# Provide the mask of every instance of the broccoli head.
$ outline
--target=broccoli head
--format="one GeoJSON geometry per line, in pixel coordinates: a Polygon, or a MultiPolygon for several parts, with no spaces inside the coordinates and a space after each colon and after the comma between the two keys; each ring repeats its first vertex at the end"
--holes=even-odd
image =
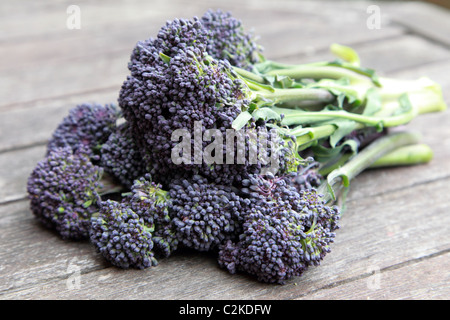
{"type": "Polygon", "coordinates": [[[46,157],[38,163],[28,178],[27,186],[28,196],[30,200],[31,210],[36,217],[46,226],[57,231],[65,239],[83,239],[88,238],[90,225],[90,218],[98,209],[100,198],[98,191],[102,187],[101,180],[103,170],[92,163],[88,155],[79,149],[74,153],[70,147],[52,149],[46,157]]]}
{"type": "Polygon", "coordinates": [[[92,158],[97,160],[101,145],[107,140],[109,136],[116,128],[116,122],[121,113],[119,108],[113,104],[100,105],[100,104],[83,103],[71,109],[66,117],[59,123],[47,145],[47,153],[56,148],[67,147],[71,147],[73,151],[83,148],[92,158]]]}
{"type": "Polygon", "coordinates": [[[113,265],[124,269],[133,268],[142,269],[157,265],[157,261],[154,256],[153,250],[153,240],[152,238],[153,226],[147,222],[124,203],[112,200],[107,200],[102,202],[98,213],[91,217],[90,240],[98,252],[109,262],[113,265]]]}
{"type": "Polygon", "coordinates": [[[146,163],[143,159],[143,156],[134,141],[128,123],[123,123],[116,128],[109,136],[106,142],[102,145],[100,155],[101,153],[100,164],[106,172],[110,174],[114,177],[125,187],[130,188],[135,180],[144,175],[147,171],[146,163]]]}
{"type": "Polygon", "coordinates": [[[231,273],[242,271],[257,277],[258,281],[282,284],[294,276],[299,276],[310,266],[318,264],[330,250],[330,245],[334,240],[334,231],[338,228],[339,212],[338,207],[329,207],[321,200],[321,196],[313,189],[299,191],[280,177],[269,177],[254,176],[244,183],[248,186],[247,192],[250,196],[251,203],[248,210],[244,215],[243,230],[237,241],[228,240],[220,246],[218,261],[220,266],[227,269],[231,273]]]}
{"type": "Polygon", "coordinates": [[[256,39],[252,34],[245,31],[241,21],[233,17],[230,12],[224,12],[219,9],[215,11],[209,9],[201,18],[201,23],[208,32],[207,52],[213,57],[217,59],[229,61],[231,65],[248,70],[252,70],[254,64],[262,61],[262,47],[256,43],[256,39]]]}
{"type": "Polygon", "coordinates": [[[182,179],[173,181],[170,188],[170,198],[169,213],[173,221],[173,224],[180,243],[186,247],[201,251],[208,251],[214,248],[225,240],[235,237],[240,231],[240,219],[241,211],[245,205],[244,200],[232,191],[230,187],[212,184],[205,178],[195,174],[191,179],[182,179]]]}
{"type": "Polygon", "coordinates": [[[177,249],[178,245],[178,239],[172,224],[172,220],[169,214],[170,197],[168,191],[163,190],[161,184],[154,183],[150,174],[146,174],[133,182],[130,192],[126,194],[122,201],[144,220],[147,225],[152,227],[153,231],[152,234],[155,252],[162,256],[168,257],[171,253],[177,249]]]}
{"type": "MultiPolygon", "coordinates": [[[[138,43],[133,51],[129,65],[130,74],[124,82],[119,95],[119,104],[123,111],[124,116],[129,123],[136,143],[148,156],[150,172],[155,179],[170,177],[173,172],[182,170],[195,171],[211,167],[204,163],[198,164],[193,153],[184,164],[173,164],[172,151],[179,141],[173,141],[172,136],[177,129],[186,129],[193,134],[198,133],[202,138],[208,128],[219,130],[225,136],[225,130],[231,128],[234,120],[248,103],[246,92],[242,90],[242,83],[232,69],[228,62],[211,58],[206,51],[206,36],[199,20],[175,20],[166,24],[159,32],[157,38],[138,43]],[[197,37],[194,42],[192,37],[197,37]],[[196,124],[200,124],[200,130],[196,124]]],[[[210,143],[201,140],[201,151],[210,143]]]]}

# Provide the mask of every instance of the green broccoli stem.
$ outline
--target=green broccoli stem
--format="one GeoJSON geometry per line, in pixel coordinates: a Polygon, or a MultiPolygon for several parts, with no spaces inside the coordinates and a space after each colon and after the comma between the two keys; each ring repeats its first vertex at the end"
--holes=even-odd
{"type": "Polygon", "coordinates": [[[374,162],[369,168],[391,167],[396,166],[401,166],[414,165],[426,163],[432,160],[433,156],[433,152],[431,148],[425,144],[422,143],[401,147],[385,155],[374,162]]]}
{"type": "Polygon", "coordinates": [[[348,112],[343,110],[333,111],[307,112],[301,111],[297,113],[285,114],[282,124],[288,125],[303,124],[308,122],[306,121],[315,122],[336,119],[345,119],[354,121],[368,126],[379,127],[392,127],[402,125],[408,123],[417,116],[418,112],[415,108],[411,108],[410,110],[398,115],[381,117],[373,116],[369,116],[348,112]]]}
{"type": "MultiPolygon", "coordinates": [[[[341,65],[334,65],[328,62],[321,62],[299,65],[290,65],[279,64],[275,62],[266,61],[262,64],[267,71],[255,75],[254,80],[262,83],[264,77],[285,76],[297,81],[305,79],[312,79],[318,82],[309,86],[315,88],[329,89],[332,92],[339,90],[344,93],[350,90],[359,97],[359,100],[364,103],[368,91],[373,88],[377,88],[378,93],[383,102],[387,102],[399,99],[402,95],[407,94],[410,96],[412,101],[419,100],[421,107],[418,109],[419,113],[424,113],[443,110],[446,108],[445,103],[442,98],[442,93],[439,85],[427,77],[423,77],[413,80],[406,80],[375,76],[373,72],[369,72],[368,69],[356,67],[351,64],[345,63],[341,65]],[[348,84],[341,85],[337,82],[342,79],[348,80],[348,84]],[[430,108],[429,112],[426,107],[430,108]]],[[[252,72],[247,72],[247,77],[251,76],[252,72]]]]}
{"type": "Polygon", "coordinates": [[[352,180],[363,171],[368,168],[380,158],[398,148],[419,143],[420,137],[419,133],[407,132],[397,132],[393,133],[390,133],[374,141],[353,157],[346,163],[342,166],[330,172],[327,177],[325,182],[320,185],[318,189],[318,193],[324,196],[323,200],[327,203],[336,201],[336,195],[341,191],[342,187],[348,188],[351,180],[352,180]]]}
{"type": "Polygon", "coordinates": [[[294,66],[290,68],[287,67],[282,69],[271,70],[263,74],[269,76],[285,76],[289,77],[294,80],[311,79],[317,80],[324,79],[332,79],[336,80],[340,79],[345,78],[349,80],[351,84],[358,83],[363,83],[369,85],[367,86],[373,85],[373,81],[370,78],[348,69],[336,66],[325,65],[315,64],[311,64],[305,65],[294,66]]]}
{"type": "Polygon", "coordinates": [[[263,105],[270,105],[294,102],[296,106],[301,105],[305,102],[330,103],[336,100],[336,96],[325,88],[289,88],[283,89],[275,88],[271,85],[266,83],[266,79],[258,74],[242,69],[233,66],[233,70],[238,74],[239,79],[243,81],[249,90],[250,100],[259,101],[261,97],[264,101],[263,105]]]}
{"type": "Polygon", "coordinates": [[[292,88],[290,89],[274,89],[271,93],[271,91],[256,92],[256,96],[261,96],[265,99],[270,100],[269,104],[279,104],[291,102],[296,102],[300,103],[306,101],[313,101],[321,103],[328,103],[333,102],[336,98],[331,92],[325,89],[313,88],[292,88]]]}
{"type": "MultiPolygon", "coordinates": [[[[433,151],[427,144],[419,143],[398,148],[384,155],[375,161],[368,169],[372,169],[384,167],[406,166],[411,165],[417,165],[427,163],[433,159],[433,151]]],[[[319,168],[319,172],[322,176],[326,176],[334,170],[344,165],[353,155],[352,153],[345,153],[334,163],[330,165],[324,165],[319,168]]]]}
{"type": "Polygon", "coordinates": [[[336,130],[336,126],[331,124],[326,124],[328,125],[323,125],[307,128],[292,129],[288,131],[290,136],[296,137],[297,146],[301,146],[314,141],[331,136],[336,130]]]}
{"type": "Polygon", "coordinates": [[[245,79],[250,80],[256,82],[260,84],[264,84],[266,82],[265,78],[253,72],[234,66],[233,65],[233,69],[240,77],[241,75],[241,79],[245,81],[245,79]]]}

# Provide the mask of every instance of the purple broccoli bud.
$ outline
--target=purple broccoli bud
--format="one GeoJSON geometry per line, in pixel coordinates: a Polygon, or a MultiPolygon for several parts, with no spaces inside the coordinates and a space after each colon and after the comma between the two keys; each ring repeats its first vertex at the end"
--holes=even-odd
{"type": "Polygon", "coordinates": [[[65,239],[84,239],[88,237],[91,215],[98,210],[98,202],[100,198],[98,191],[101,187],[100,180],[103,172],[101,168],[91,163],[89,156],[80,149],[74,153],[70,147],[56,148],[50,151],[46,158],[39,162],[28,178],[27,189],[32,213],[46,226],[55,230],[65,239]]]}
{"type": "Polygon", "coordinates": [[[146,163],[139,149],[136,145],[132,136],[128,123],[123,123],[113,132],[110,135],[108,139],[103,145],[101,149],[101,157],[100,164],[104,169],[108,173],[114,177],[123,185],[129,189],[132,185],[134,180],[139,178],[147,172],[146,163]]]}
{"type": "Polygon", "coordinates": [[[240,197],[232,191],[230,187],[212,184],[206,179],[200,176],[196,175],[189,179],[184,179],[175,181],[171,184],[170,193],[171,201],[169,207],[169,213],[172,219],[180,243],[186,247],[201,251],[208,251],[213,249],[226,240],[233,238],[241,232],[240,225],[241,210],[245,205],[245,200],[240,197]]]}
{"type": "Polygon", "coordinates": [[[152,238],[153,226],[147,224],[146,221],[137,214],[130,208],[126,204],[111,200],[107,200],[101,203],[99,214],[93,216],[91,220],[90,239],[98,252],[109,262],[113,265],[124,269],[133,268],[142,269],[157,265],[157,261],[154,256],[153,250],[153,242],[152,238]]]}
{"type": "Polygon", "coordinates": [[[71,109],[68,114],[57,127],[47,145],[47,152],[51,152],[54,148],[71,147],[73,151],[83,148],[91,158],[98,160],[98,155],[102,144],[107,140],[109,136],[116,128],[116,122],[120,115],[120,110],[113,104],[106,105],[83,103],[71,109]]]}
{"type": "Polygon", "coordinates": [[[323,258],[330,250],[330,245],[334,240],[335,236],[334,231],[338,228],[339,212],[338,207],[328,207],[314,189],[299,191],[280,177],[270,177],[254,176],[244,182],[247,186],[247,192],[250,196],[251,202],[243,223],[243,231],[238,240],[234,242],[229,240],[220,246],[218,262],[221,267],[225,268],[231,273],[242,271],[257,277],[258,281],[282,284],[293,277],[302,275],[309,266],[318,265],[323,258]]]}
{"type": "Polygon", "coordinates": [[[126,205],[142,218],[148,226],[151,226],[154,231],[152,234],[155,252],[162,256],[168,257],[171,253],[177,249],[178,241],[175,231],[172,225],[172,220],[169,215],[169,208],[170,200],[169,193],[162,189],[161,185],[154,182],[149,174],[145,174],[144,176],[134,181],[130,191],[122,201],[126,205]]]}
{"type": "Polygon", "coordinates": [[[209,10],[202,16],[201,21],[205,29],[209,31],[208,35],[207,52],[213,57],[217,59],[229,61],[231,65],[248,70],[252,70],[253,65],[263,60],[262,52],[263,50],[261,46],[257,44],[254,35],[245,31],[241,21],[233,17],[230,12],[224,12],[219,9],[215,11],[209,10]]]}

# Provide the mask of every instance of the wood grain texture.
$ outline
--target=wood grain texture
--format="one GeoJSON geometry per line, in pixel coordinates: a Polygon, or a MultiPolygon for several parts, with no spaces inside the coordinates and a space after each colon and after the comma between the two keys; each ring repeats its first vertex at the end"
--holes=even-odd
{"type": "Polygon", "coordinates": [[[450,182],[450,111],[420,116],[407,126],[423,133],[423,140],[434,149],[434,159],[428,164],[419,166],[371,170],[362,173],[352,184],[344,216],[332,250],[320,267],[310,269],[301,277],[293,279],[283,286],[262,284],[243,274],[231,275],[218,267],[214,255],[185,251],[162,260],[158,266],[147,270],[120,270],[105,263],[89,243],[64,241],[41,226],[31,214],[26,196],[26,180],[33,167],[44,155],[46,142],[62,117],[75,105],[82,102],[110,103],[116,101],[119,89],[127,73],[126,66],[133,44],[155,33],[167,19],[200,15],[209,7],[230,10],[260,36],[268,57],[288,62],[304,62],[331,59],[327,46],[335,42],[353,46],[360,53],[362,64],[375,68],[383,75],[411,79],[425,75],[441,84],[446,102],[450,104],[450,52],[445,31],[450,15],[430,5],[403,3],[374,2],[381,8],[382,22],[380,30],[371,30],[366,27],[368,2],[364,1],[217,1],[146,1],[142,0],[97,2],[79,0],[83,22],[81,30],[68,30],[65,25],[67,1],[1,1],[0,6],[0,99],[0,299],[306,299],[450,299],[450,240],[449,236],[450,182]],[[417,19],[414,25],[404,22],[417,19]],[[73,281],[78,273],[80,282],[73,281]]]}

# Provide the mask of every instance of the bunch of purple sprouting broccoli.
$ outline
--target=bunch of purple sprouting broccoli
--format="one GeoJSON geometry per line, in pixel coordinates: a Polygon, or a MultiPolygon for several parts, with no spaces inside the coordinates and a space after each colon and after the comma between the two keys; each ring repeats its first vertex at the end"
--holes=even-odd
{"type": "MultiPolygon", "coordinates": [[[[158,265],[158,261],[184,249],[215,253],[220,267],[232,273],[246,273],[263,282],[283,284],[321,262],[329,252],[339,225],[341,211],[336,204],[340,188],[384,154],[404,145],[417,143],[417,137],[406,133],[389,134],[384,126],[393,123],[376,113],[381,102],[370,86],[370,96],[360,99],[343,80],[317,79],[316,68],[325,67],[317,73],[342,76],[350,74],[349,83],[358,79],[358,86],[378,84],[374,75],[354,64],[341,63],[306,65],[301,71],[309,70],[308,82],[298,78],[298,67],[279,64],[265,59],[253,35],[245,31],[241,23],[229,13],[209,10],[201,18],[175,19],[163,25],[155,38],[139,41],[133,49],[128,65],[129,73],[118,94],[118,105],[86,103],[74,107],[57,127],[48,144],[45,157],[32,171],[27,184],[32,213],[44,224],[67,240],[87,240],[106,261],[115,267],[144,269],[158,265]],[[195,154],[197,150],[208,151],[214,162],[195,154]],[[220,139],[231,131],[235,134],[229,143],[220,139]],[[261,138],[272,132],[270,143],[261,138]],[[276,159],[276,166],[267,162],[276,159]]],[[[409,105],[403,96],[401,108],[405,115],[394,108],[395,119],[407,119],[409,105]]]]}

